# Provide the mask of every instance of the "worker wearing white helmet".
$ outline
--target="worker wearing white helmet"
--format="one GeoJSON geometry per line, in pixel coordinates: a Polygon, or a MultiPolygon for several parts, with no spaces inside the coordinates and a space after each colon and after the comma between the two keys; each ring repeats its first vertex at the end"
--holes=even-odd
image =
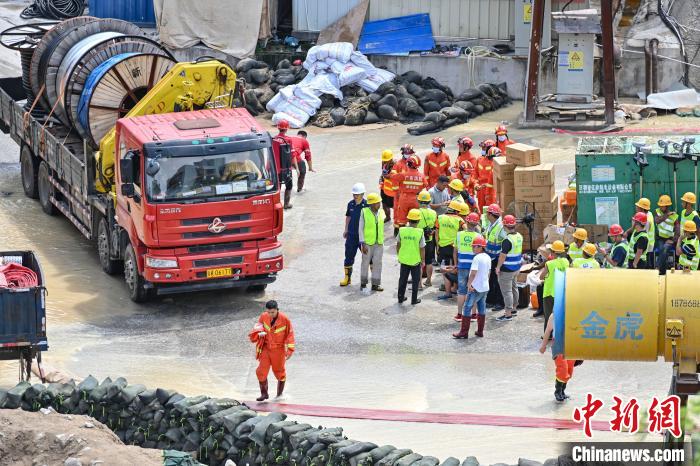
{"type": "Polygon", "coordinates": [[[344,278],[340,281],[340,286],[348,286],[351,282],[351,278],[354,262],[357,252],[360,248],[359,226],[363,208],[368,207],[364,197],[366,190],[363,183],[355,183],[352,188],[353,199],[348,203],[346,211],[345,226],[343,235],[345,242],[344,278]]]}

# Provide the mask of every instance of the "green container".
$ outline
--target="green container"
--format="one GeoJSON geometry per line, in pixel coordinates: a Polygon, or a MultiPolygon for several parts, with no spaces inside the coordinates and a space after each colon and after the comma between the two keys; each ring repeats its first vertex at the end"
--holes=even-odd
{"type": "MultiPolygon", "coordinates": [[[[676,181],[674,190],[674,164],[663,158],[664,151],[658,144],[659,139],[667,139],[673,142],[681,143],[685,136],[646,137],[581,137],[576,154],[577,204],[578,223],[583,224],[593,224],[610,225],[616,222],[626,228],[631,225],[631,218],[635,212],[635,202],[641,197],[649,198],[654,210],[660,194],[670,195],[674,203],[672,209],[677,212],[681,211],[680,199],[685,192],[698,193],[697,179],[698,171],[692,160],[686,160],[676,163],[676,181]],[[640,142],[652,147],[652,154],[647,154],[648,166],[641,170],[634,160],[635,148],[633,142],[640,142]]],[[[700,155],[700,135],[691,149],[691,153],[700,155]]],[[[671,147],[669,152],[674,153],[679,152],[671,147]]]]}

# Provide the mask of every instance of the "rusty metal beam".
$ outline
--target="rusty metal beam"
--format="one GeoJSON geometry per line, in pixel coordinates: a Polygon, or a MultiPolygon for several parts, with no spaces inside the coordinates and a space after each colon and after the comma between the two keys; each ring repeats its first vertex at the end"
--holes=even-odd
{"type": "Polygon", "coordinates": [[[540,63],[540,57],[544,18],[545,6],[545,0],[534,0],[532,8],[532,19],[531,38],[529,52],[527,80],[527,90],[525,98],[525,121],[532,122],[536,120],[536,116],[538,99],[538,90],[540,63]]]}
{"type": "Polygon", "coordinates": [[[603,91],[605,102],[605,119],[607,124],[614,124],[615,79],[614,70],[613,33],[613,17],[612,0],[601,0],[602,46],[603,44],[603,91]]]}

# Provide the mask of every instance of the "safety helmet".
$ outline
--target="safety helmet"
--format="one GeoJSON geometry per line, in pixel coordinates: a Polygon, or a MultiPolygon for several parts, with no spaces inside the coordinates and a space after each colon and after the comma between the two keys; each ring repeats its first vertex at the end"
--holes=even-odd
{"type": "Polygon", "coordinates": [[[475,236],[472,242],[472,246],[481,246],[479,247],[485,248],[487,244],[486,240],[483,236],[479,235],[478,235],[476,236],[475,236]]]}
{"type": "Polygon", "coordinates": [[[689,243],[686,243],[681,246],[682,253],[687,256],[690,260],[691,259],[697,254],[697,251],[694,245],[689,243]]]}
{"type": "Polygon", "coordinates": [[[496,136],[497,135],[502,135],[507,134],[507,128],[503,125],[498,125],[495,131],[496,136]]]}
{"type": "Polygon", "coordinates": [[[381,156],[382,162],[386,162],[393,159],[393,153],[391,150],[387,149],[385,149],[384,151],[383,149],[381,156]]]}
{"type": "Polygon", "coordinates": [[[444,147],[445,145],[445,141],[443,137],[436,137],[431,140],[431,142],[432,146],[439,147],[444,147]]]}
{"type": "Polygon", "coordinates": [[[487,154],[488,157],[496,157],[502,155],[502,153],[500,149],[496,147],[490,147],[492,148],[488,149],[487,154]]]}
{"type": "Polygon", "coordinates": [[[682,197],[682,201],[687,202],[691,204],[695,204],[696,202],[696,196],[694,193],[690,192],[686,192],[682,197]]]}
{"type": "Polygon", "coordinates": [[[290,128],[290,124],[289,123],[286,119],[281,119],[277,124],[277,128],[280,130],[287,130],[290,128]]]}
{"type": "Polygon", "coordinates": [[[514,216],[510,215],[505,215],[503,218],[503,225],[506,226],[511,226],[511,227],[516,225],[516,219],[514,216]]]}
{"type": "Polygon", "coordinates": [[[469,206],[465,203],[461,203],[460,208],[459,215],[461,216],[465,216],[469,215],[470,211],[470,210],[469,206]]]}
{"type": "Polygon", "coordinates": [[[659,207],[670,206],[672,205],[672,201],[669,195],[660,195],[659,199],[657,204],[659,207]]]}
{"type": "Polygon", "coordinates": [[[553,242],[551,246],[551,250],[556,253],[564,253],[566,249],[564,244],[561,240],[557,240],[553,242]]]}
{"type": "Polygon", "coordinates": [[[355,183],[352,188],[352,194],[355,195],[364,194],[366,191],[365,187],[363,183],[355,183]]]}
{"type": "Polygon", "coordinates": [[[635,222],[639,223],[642,225],[646,225],[647,221],[647,216],[646,214],[642,212],[638,212],[632,217],[632,221],[635,222]]]}
{"type": "Polygon", "coordinates": [[[460,192],[464,190],[464,185],[462,181],[461,180],[454,178],[456,179],[452,179],[448,185],[451,188],[456,191],[460,192]]]}
{"type": "Polygon", "coordinates": [[[400,150],[402,154],[411,154],[415,153],[414,147],[410,144],[404,144],[401,148],[400,150]]]}
{"type": "Polygon", "coordinates": [[[468,137],[464,136],[458,139],[457,143],[462,146],[466,146],[468,150],[472,148],[474,144],[472,139],[468,137]]]}
{"type": "Polygon", "coordinates": [[[622,235],[624,232],[623,228],[618,224],[614,224],[610,226],[609,232],[609,236],[615,236],[622,235]]]}
{"type": "Polygon", "coordinates": [[[466,221],[471,224],[479,224],[480,222],[480,217],[478,213],[476,212],[472,212],[467,216],[466,221]]]}
{"type": "Polygon", "coordinates": [[[407,165],[411,168],[415,169],[419,167],[420,167],[421,163],[420,158],[414,155],[411,155],[407,160],[407,165]]]}
{"type": "Polygon", "coordinates": [[[597,250],[596,246],[592,243],[588,243],[584,245],[582,249],[583,251],[584,252],[590,256],[594,256],[596,254],[597,250]]]}
{"type": "Polygon", "coordinates": [[[582,228],[577,228],[573,234],[573,238],[584,241],[588,239],[588,234],[586,230],[582,228]]]}
{"type": "Polygon", "coordinates": [[[634,204],[638,207],[645,210],[650,210],[651,206],[650,200],[647,198],[641,198],[634,204]]]}
{"type": "Polygon", "coordinates": [[[423,203],[427,203],[431,201],[431,197],[430,193],[426,190],[425,189],[421,191],[420,191],[418,195],[417,196],[418,201],[423,203]]]}
{"type": "Polygon", "coordinates": [[[483,141],[478,145],[483,149],[485,150],[489,150],[487,149],[496,145],[496,142],[492,139],[487,139],[483,141]]]}
{"type": "Polygon", "coordinates": [[[366,197],[366,201],[368,205],[376,204],[381,202],[381,198],[379,194],[375,193],[369,193],[366,197]]]}
{"type": "Polygon", "coordinates": [[[490,204],[487,209],[487,212],[493,215],[500,215],[501,213],[501,209],[499,205],[494,203],[492,204],[490,204]]]}
{"type": "Polygon", "coordinates": [[[469,162],[465,160],[465,161],[460,162],[459,166],[459,170],[464,173],[471,174],[473,170],[473,168],[469,162]]]}
{"type": "Polygon", "coordinates": [[[460,212],[461,211],[461,207],[463,203],[458,200],[452,200],[448,205],[448,209],[456,212],[460,212]]]}
{"type": "Polygon", "coordinates": [[[683,231],[688,232],[696,232],[697,230],[697,226],[694,221],[690,220],[684,222],[683,227],[683,231]]]}
{"type": "Polygon", "coordinates": [[[421,219],[421,215],[419,210],[417,209],[412,209],[408,212],[407,217],[407,219],[411,221],[418,221],[421,219]]]}

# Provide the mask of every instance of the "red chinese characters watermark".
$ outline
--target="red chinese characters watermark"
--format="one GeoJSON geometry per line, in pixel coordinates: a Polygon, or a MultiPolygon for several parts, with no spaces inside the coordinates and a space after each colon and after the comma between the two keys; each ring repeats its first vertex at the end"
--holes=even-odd
{"type": "Polygon", "coordinates": [[[615,415],[615,418],[610,423],[610,430],[613,432],[622,432],[624,427],[630,434],[636,433],[639,429],[639,405],[636,398],[632,398],[622,407],[622,399],[616,396],[612,396],[615,403],[611,408],[615,415]]]}
{"type": "Polygon", "coordinates": [[[587,437],[592,437],[591,424],[592,417],[603,407],[603,401],[593,398],[592,394],[588,393],[586,397],[586,402],[585,406],[575,408],[573,415],[573,420],[579,423],[583,422],[584,432],[587,437]]]}
{"type": "Polygon", "coordinates": [[[655,397],[652,398],[652,402],[649,408],[649,420],[648,431],[651,433],[663,433],[663,430],[668,430],[674,437],[679,438],[682,434],[680,422],[680,398],[674,394],[661,401],[655,397]]]}

